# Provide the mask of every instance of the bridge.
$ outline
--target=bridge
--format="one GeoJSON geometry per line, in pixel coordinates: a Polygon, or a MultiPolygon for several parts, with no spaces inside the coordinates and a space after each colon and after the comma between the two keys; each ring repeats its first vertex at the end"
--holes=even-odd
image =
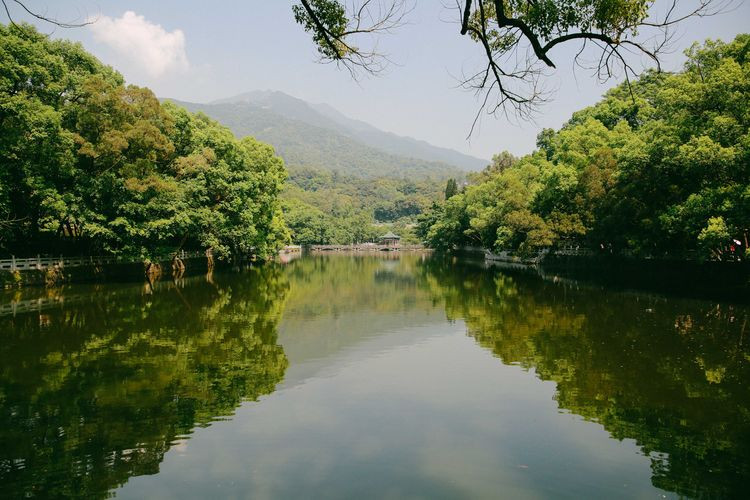
{"type": "Polygon", "coordinates": [[[361,244],[337,245],[313,245],[309,246],[309,250],[313,252],[369,252],[392,251],[421,251],[428,250],[422,245],[387,245],[371,243],[363,243],[361,244]]]}

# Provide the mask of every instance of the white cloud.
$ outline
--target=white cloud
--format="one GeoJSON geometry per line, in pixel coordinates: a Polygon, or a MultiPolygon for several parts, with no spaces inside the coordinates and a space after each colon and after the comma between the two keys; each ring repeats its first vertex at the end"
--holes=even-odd
{"type": "Polygon", "coordinates": [[[107,45],[142,68],[150,75],[154,77],[159,77],[171,71],[183,71],[188,69],[189,65],[185,49],[185,35],[179,28],[171,32],[166,31],[162,26],[149,22],[142,16],[132,11],[127,11],[119,18],[113,18],[106,16],[100,17],[90,26],[96,40],[107,45]]]}

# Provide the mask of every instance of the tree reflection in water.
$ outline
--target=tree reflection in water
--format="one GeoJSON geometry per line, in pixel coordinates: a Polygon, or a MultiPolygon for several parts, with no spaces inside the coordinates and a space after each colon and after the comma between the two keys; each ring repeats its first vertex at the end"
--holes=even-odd
{"type": "Polygon", "coordinates": [[[149,287],[101,287],[101,292],[69,306],[0,319],[0,330],[4,335],[0,350],[0,480],[6,497],[102,497],[132,476],[156,473],[169,446],[194,429],[231,414],[240,402],[271,393],[283,377],[288,362],[281,346],[276,344],[277,328],[289,287],[282,269],[269,265],[236,275],[217,276],[208,282],[160,283],[153,292],[149,287]]]}
{"type": "MultiPolygon", "coordinates": [[[[689,497],[741,497],[750,471],[750,359],[747,306],[621,292],[542,280],[538,276],[434,258],[404,255],[395,260],[361,257],[302,258],[284,268],[268,265],[240,274],[217,275],[211,280],[186,280],[149,287],[102,286],[45,311],[0,318],[0,478],[4,497],[103,497],[135,475],[156,474],[167,450],[197,427],[231,415],[240,403],[272,392],[282,379],[289,362],[277,339],[280,316],[286,311],[285,324],[300,356],[310,350],[317,367],[358,341],[409,326],[442,322],[442,309],[449,320],[463,320],[470,336],[504,362],[536,373],[539,378],[556,382],[555,397],[561,411],[577,414],[604,427],[614,439],[633,439],[651,459],[653,485],[689,497]]],[[[291,358],[295,347],[291,341],[287,350],[291,358]]]]}
{"type": "Polygon", "coordinates": [[[555,284],[521,272],[507,272],[433,259],[418,266],[424,285],[444,301],[448,319],[464,319],[469,335],[507,364],[519,365],[557,383],[556,398],[560,408],[601,424],[616,439],[632,438],[652,460],[652,482],[656,487],[691,497],[742,497],[750,474],[750,360],[748,307],[608,291],[604,289],[555,284]]]}

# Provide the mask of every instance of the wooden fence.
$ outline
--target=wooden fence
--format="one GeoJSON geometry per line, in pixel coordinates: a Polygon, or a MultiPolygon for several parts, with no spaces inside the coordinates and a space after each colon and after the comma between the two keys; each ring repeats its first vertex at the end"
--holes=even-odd
{"type": "MultiPolygon", "coordinates": [[[[127,258],[112,256],[92,256],[68,257],[64,256],[54,257],[44,257],[37,255],[36,257],[28,258],[17,258],[13,256],[9,259],[0,259],[0,270],[11,271],[11,272],[25,270],[41,270],[54,267],[72,267],[90,265],[112,264],[119,263],[138,263],[144,261],[141,259],[127,258]]],[[[176,256],[183,260],[187,258],[204,257],[208,256],[206,252],[197,251],[187,252],[183,250],[177,253],[176,256]]],[[[171,260],[175,255],[174,253],[157,260],[171,260]]]]}

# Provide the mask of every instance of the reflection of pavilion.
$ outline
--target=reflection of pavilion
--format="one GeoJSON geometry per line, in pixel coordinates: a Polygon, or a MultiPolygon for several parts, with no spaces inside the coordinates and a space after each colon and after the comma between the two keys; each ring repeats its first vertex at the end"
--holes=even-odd
{"type": "Polygon", "coordinates": [[[387,247],[392,247],[396,248],[399,247],[400,241],[400,237],[392,232],[389,232],[379,238],[381,244],[387,247]]]}

